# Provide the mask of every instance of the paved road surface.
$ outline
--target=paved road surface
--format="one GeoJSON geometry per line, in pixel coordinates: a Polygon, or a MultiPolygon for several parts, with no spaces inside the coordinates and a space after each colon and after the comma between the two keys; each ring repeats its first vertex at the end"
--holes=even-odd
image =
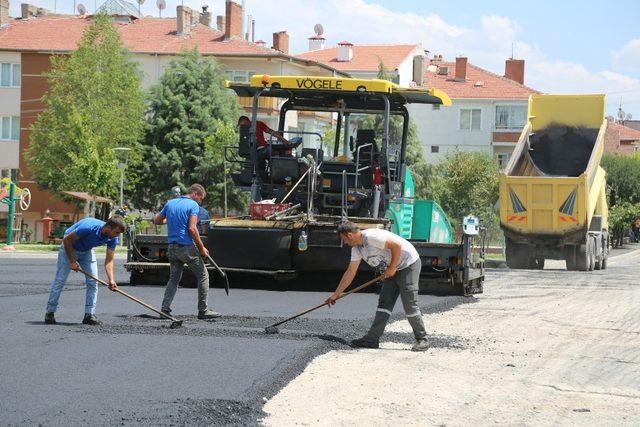
{"type": "MultiPolygon", "coordinates": [[[[252,424],[262,417],[261,404],[302,371],[313,357],[336,348],[348,348],[346,341],[357,337],[364,332],[374,312],[377,296],[373,294],[355,295],[348,303],[314,313],[283,328],[275,335],[265,335],[264,326],[324,301],[328,293],[232,289],[228,298],[221,289],[210,289],[210,306],[226,316],[214,323],[196,320],[196,289],[179,289],[172,308],[175,315],[186,320],[183,329],[169,330],[165,321],[139,317],[145,309],[120,296],[100,287],[97,316],[106,324],[100,327],[81,326],[84,303],[84,286],[79,275],[72,273],[62,296],[57,318],[62,325],[43,325],[43,318],[50,283],[55,271],[55,259],[50,255],[0,254],[0,314],[2,355],[0,359],[0,424],[97,424],[114,425],[138,423],[161,425],[176,423],[225,423],[252,424]]],[[[420,296],[420,302],[425,311],[446,310],[464,298],[420,296]]],[[[156,306],[160,305],[163,289],[156,287],[122,287],[127,291],[156,306]]],[[[127,282],[128,275],[120,268],[117,272],[117,282],[127,282]]],[[[409,334],[391,334],[400,342],[411,342],[409,334]]]]}
{"type": "MultiPolygon", "coordinates": [[[[424,355],[408,352],[412,339],[399,307],[385,338],[384,350],[351,350],[345,343],[367,329],[377,298],[374,294],[353,295],[332,309],[323,309],[289,325],[277,335],[264,335],[263,326],[323,301],[327,294],[233,289],[229,298],[219,289],[211,289],[211,306],[226,316],[215,323],[195,320],[196,290],[179,289],[173,312],[186,321],[183,329],[169,330],[166,322],[139,316],[145,310],[122,297],[100,288],[98,313],[105,327],[80,326],[85,288],[75,274],[63,294],[58,318],[64,325],[45,326],[42,322],[49,284],[54,272],[54,259],[20,254],[0,254],[0,404],[1,424],[130,425],[210,424],[303,423],[332,423],[389,423],[394,420],[412,424],[514,423],[519,424],[637,424],[640,411],[639,373],[640,295],[638,253],[631,252],[611,260],[609,271],[578,274],[550,269],[542,272],[490,270],[483,295],[473,298],[420,296],[420,302],[434,348],[424,355]]],[[[162,288],[124,287],[128,291],[158,306],[162,297],[162,288]]],[[[127,282],[127,275],[119,269],[117,280],[127,282]]]]}
{"type": "MultiPolygon", "coordinates": [[[[428,332],[448,335],[463,345],[437,348],[417,356],[404,351],[409,346],[389,340],[382,346],[387,350],[332,351],[315,359],[302,373],[265,405],[266,424],[276,426],[293,420],[304,425],[322,424],[331,413],[331,423],[338,425],[378,425],[387,423],[433,425],[640,425],[640,252],[634,252],[611,259],[608,270],[589,273],[566,272],[563,263],[553,262],[543,271],[490,271],[483,295],[472,304],[461,304],[447,312],[424,316],[428,332]]],[[[409,333],[409,325],[404,319],[387,328],[397,333],[409,333]]]]}

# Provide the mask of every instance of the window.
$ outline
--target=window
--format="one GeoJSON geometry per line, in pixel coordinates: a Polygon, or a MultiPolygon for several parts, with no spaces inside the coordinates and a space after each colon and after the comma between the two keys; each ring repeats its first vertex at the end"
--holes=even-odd
{"type": "Polygon", "coordinates": [[[523,105],[521,106],[496,106],[496,129],[522,129],[526,122],[527,107],[523,105]]]}
{"type": "Polygon", "coordinates": [[[501,154],[497,154],[498,166],[499,164],[500,169],[504,169],[506,167],[510,157],[511,156],[507,153],[499,153],[501,154]]]}
{"type": "Polygon", "coordinates": [[[15,116],[2,116],[0,119],[0,140],[8,140],[19,141],[19,117],[15,116]]]}
{"type": "Polygon", "coordinates": [[[435,145],[432,145],[431,148],[431,153],[439,153],[439,146],[435,145]]]}
{"type": "Polygon", "coordinates": [[[20,87],[21,81],[21,64],[4,63],[0,63],[0,87],[20,87]]]}
{"type": "Polygon", "coordinates": [[[21,83],[21,65],[19,64],[13,64],[12,67],[12,85],[15,87],[20,87],[21,83]]]}
{"type": "Polygon", "coordinates": [[[481,124],[481,109],[460,109],[460,121],[459,130],[481,130],[480,122],[481,124]]]}
{"type": "Polygon", "coordinates": [[[255,73],[255,71],[237,70],[228,70],[224,73],[226,73],[228,80],[238,83],[248,83],[250,79],[255,73]]]}

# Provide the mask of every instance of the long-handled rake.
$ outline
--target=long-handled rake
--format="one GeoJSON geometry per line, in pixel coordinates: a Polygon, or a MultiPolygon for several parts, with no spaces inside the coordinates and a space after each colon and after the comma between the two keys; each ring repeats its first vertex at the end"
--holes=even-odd
{"type": "Polygon", "coordinates": [[[218,272],[222,277],[224,281],[225,289],[226,294],[229,295],[229,282],[226,274],[217,264],[210,255],[207,255],[206,257],[212,265],[218,272]]]}
{"type": "MultiPolygon", "coordinates": [[[[264,329],[267,334],[274,334],[279,332],[277,326],[290,321],[304,315],[316,310],[328,304],[329,303],[325,302],[324,303],[314,307],[306,310],[298,314],[281,321],[268,326],[264,329]]],[[[379,276],[347,292],[341,294],[337,299],[341,299],[353,293],[355,293],[381,280],[382,280],[383,276],[379,276]]]]}
{"type": "MultiPolygon", "coordinates": [[[[171,329],[175,329],[181,327],[183,322],[182,320],[179,320],[159,310],[139,299],[117,288],[114,291],[124,296],[141,305],[158,314],[163,318],[173,321],[169,327],[171,329]]],[[[80,268],[78,270],[86,276],[105,286],[110,286],[106,282],[94,276],[80,268]]]]}

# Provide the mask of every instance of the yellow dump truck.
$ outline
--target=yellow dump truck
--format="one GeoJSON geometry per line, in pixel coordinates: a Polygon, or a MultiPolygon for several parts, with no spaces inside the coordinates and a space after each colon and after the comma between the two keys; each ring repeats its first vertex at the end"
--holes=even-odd
{"type": "Polygon", "coordinates": [[[542,269],[547,258],[565,260],[567,269],[584,271],[606,268],[609,248],[605,171],[599,166],[604,148],[604,136],[606,128],[604,95],[531,95],[528,106],[528,120],[506,169],[500,175],[500,222],[505,235],[507,266],[517,269],[542,269]]]}

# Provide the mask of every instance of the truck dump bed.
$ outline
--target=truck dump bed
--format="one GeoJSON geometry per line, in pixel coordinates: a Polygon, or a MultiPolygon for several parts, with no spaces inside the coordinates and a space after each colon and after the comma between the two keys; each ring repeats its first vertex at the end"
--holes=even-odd
{"type": "Polygon", "coordinates": [[[605,173],[599,166],[604,147],[604,135],[606,128],[604,95],[531,95],[529,102],[528,121],[520,137],[510,162],[500,176],[500,221],[506,235],[518,240],[533,234],[564,236],[587,231],[594,215],[599,215],[606,223],[605,173]]]}

